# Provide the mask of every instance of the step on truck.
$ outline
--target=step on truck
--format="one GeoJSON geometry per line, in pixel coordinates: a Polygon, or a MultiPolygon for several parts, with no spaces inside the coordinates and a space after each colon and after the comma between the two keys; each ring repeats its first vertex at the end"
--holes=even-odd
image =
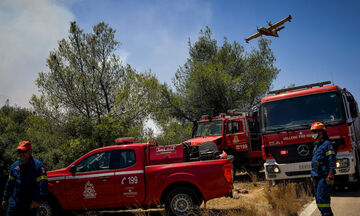
{"type": "Polygon", "coordinates": [[[360,124],[358,106],[352,94],[346,89],[335,85],[331,85],[330,80],[325,82],[317,83],[284,89],[269,92],[270,95],[263,98],[261,102],[260,111],[260,115],[261,129],[263,141],[262,152],[265,162],[264,166],[266,179],[272,181],[273,184],[280,180],[298,179],[310,177],[312,153],[313,153],[314,143],[310,129],[311,124],[315,122],[320,122],[324,123],[327,129],[327,133],[337,152],[336,157],[336,176],[337,182],[358,182],[360,170],[359,161],[360,124]]]}
{"type": "Polygon", "coordinates": [[[84,210],[144,208],[165,206],[166,215],[187,215],[198,209],[202,202],[222,196],[231,195],[233,186],[232,171],[232,159],[219,159],[219,152],[206,152],[205,154],[214,156],[206,158],[209,160],[190,160],[187,146],[182,144],[165,146],[157,146],[153,143],[133,143],[133,139],[124,138],[116,141],[117,145],[99,148],[89,152],[65,168],[47,172],[48,180],[49,196],[47,202],[42,203],[39,209],[40,215],[58,215],[67,211],[84,210]]]}
{"type": "Polygon", "coordinates": [[[193,130],[192,138],[184,142],[192,147],[192,154],[197,154],[197,148],[202,144],[206,142],[212,142],[216,144],[217,148],[221,151],[225,151],[228,155],[232,155],[234,158],[234,167],[237,169],[245,169],[248,171],[259,171],[263,166],[263,161],[261,149],[261,140],[259,124],[257,112],[255,112],[237,109],[228,110],[227,114],[223,113],[213,117],[209,117],[208,115],[204,115],[200,121],[198,121],[193,130]]]}

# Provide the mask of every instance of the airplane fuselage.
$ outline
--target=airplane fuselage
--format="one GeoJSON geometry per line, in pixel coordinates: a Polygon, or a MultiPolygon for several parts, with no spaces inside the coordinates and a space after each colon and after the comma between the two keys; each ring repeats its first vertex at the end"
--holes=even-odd
{"type": "Polygon", "coordinates": [[[263,28],[258,29],[258,32],[263,35],[269,36],[278,37],[277,30],[270,30],[266,28],[263,27],[263,28]]]}

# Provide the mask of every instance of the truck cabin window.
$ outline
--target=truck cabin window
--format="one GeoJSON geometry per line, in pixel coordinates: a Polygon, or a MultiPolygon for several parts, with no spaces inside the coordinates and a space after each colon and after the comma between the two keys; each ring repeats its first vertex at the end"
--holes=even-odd
{"type": "Polygon", "coordinates": [[[261,107],[262,132],[274,132],[289,129],[308,129],[313,121],[319,121],[329,125],[339,124],[344,121],[345,118],[343,102],[340,93],[334,92],[329,92],[297,97],[275,101],[264,103],[261,107]]]}
{"type": "Polygon", "coordinates": [[[93,154],[83,160],[79,163],[77,164],[76,168],[76,172],[88,172],[115,169],[125,168],[131,166],[136,163],[136,160],[135,151],[130,149],[131,150],[118,150],[106,151],[93,154]]]}
{"type": "Polygon", "coordinates": [[[242,133],[244,132],[243,121],[230,121],[232,120],[228,121],[227,128],[227,134],[242,133]]]}
{"type": "Polygon", "coordinates": [[[136,159],[134,150],[124,150],[120,151],[119,159],[120,167],[118,168],[125,168],[131,166],[136,163],[136,159]]]}
{"type": "Polygon", "coordinates": [[[92,155],[91,155],[83,160],[79,163],[77,164],[76,168],[76,172],[88,172],[95,171],[106,170],[110,169],[110,151],[106,151],[102,152],[99,152],[92,155]]]}
{"type": "Polygon", "coordinates": [[[223,121],[221,120],[218,120],[214,121],[198,122],[196,133],[195,131],[195,137],[208,136],[217,136],[222,135],[222,131],[223,121]]]}

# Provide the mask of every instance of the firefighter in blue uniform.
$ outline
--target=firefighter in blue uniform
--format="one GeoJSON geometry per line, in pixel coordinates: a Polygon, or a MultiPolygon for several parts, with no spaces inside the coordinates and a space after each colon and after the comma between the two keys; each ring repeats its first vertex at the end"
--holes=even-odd
{"type": "Polygon", "coordinates": [[[11,166],[10,174],[5,189],[2,199],[2,205],[3,209],[7,209],[6,215],[26,216],[31,215],[36,215],[36,211],[39,206],[39,201],[46,198],[48,189],[48,184],[46,170],[43,164],[32,156],[32,149],[30,141],[21,141],[17,148],[18,154],[20,159],[11,166]]]}
{"type": "Polygon", "coordinates": [[[326,128],[324,124],[320,122],[316,122],[311,125],[311,130],[313,133],[313,137],[315,140],[314,144],[314,148],[312,160],[312,167],[311,174],[313,181],[314,190],[317,206],[323,216],[329,216],[333,215],[330,205],[330,201],[331,189],[335,182],[334,177],[335,173],[336,153],[332,144],[329,140],[327,133],[326,128]]]}

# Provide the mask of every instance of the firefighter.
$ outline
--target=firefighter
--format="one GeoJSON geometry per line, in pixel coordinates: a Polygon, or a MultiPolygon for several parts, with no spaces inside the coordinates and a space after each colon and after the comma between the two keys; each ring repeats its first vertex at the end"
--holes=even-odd
{"type": "Polygon", "coordinates": [[[314,148],[312,160],[312,167],[311,174],[313,181],[314,190],[317,206],[323,216],[333,215],[330,205],[330,198],[332,186],[334,185],[335,181],[334,179],[335,171],[336,154],[333,146],[328,137],[325,125],[320,122],[316,122],[311,125],[311,130],[313,133],[313,137],[315,140],[314,144],[314,148]]]}
{"type": "Polygon", "coordinates": [[[36,211],[39,206],[39,201],[46,198],[48,187],[47,175],[45,167],[42,162],[32,157],[32,147],[30,141],[23,141],[18,144],[17,151],[20,159],[12,165],[9,176],[2,199],[2,207],[5,211],[7,209],[6,215],[26,216],[31,215],[36,215],[36,211]]]}

